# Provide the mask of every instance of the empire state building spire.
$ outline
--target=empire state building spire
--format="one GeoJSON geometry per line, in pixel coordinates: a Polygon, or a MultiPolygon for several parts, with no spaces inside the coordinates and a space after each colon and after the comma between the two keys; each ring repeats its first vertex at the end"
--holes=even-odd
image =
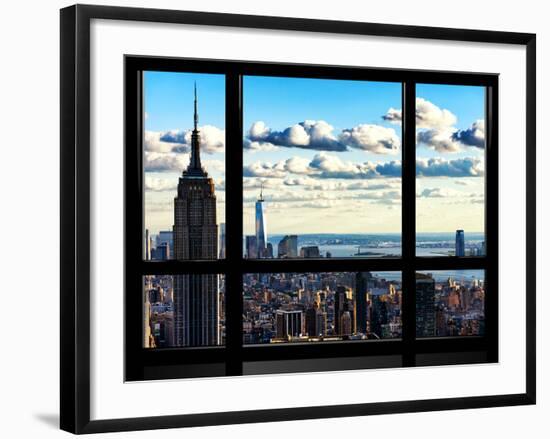
{"type": "Polygon", "coordinates": [[[194,91],[194,128],[192,132],[191,141],[191,153],[190,162],[186,172],[189,174],[203,174],[204,172],[201,165],[200,154],[200,133],[198,130],[198,121],[197,98],[197,91],[196,84],[195,82],[194,91]]]}

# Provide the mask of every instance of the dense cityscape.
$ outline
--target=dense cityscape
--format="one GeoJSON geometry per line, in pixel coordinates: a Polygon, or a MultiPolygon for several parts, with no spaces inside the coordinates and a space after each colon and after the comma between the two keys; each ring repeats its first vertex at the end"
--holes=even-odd
{"type": "Polygon", "coordinates": [[[402,299],[401,282],[397,278],[389,280],[370,272],[344,273],[280,273],[246,274],[243,279],[243,340],[245,344],[377,339],[401,337],[401,307],[402,299]]]}
{"type": "MultiPolygon", "coordinates": [[[[400,272],[320,272],[316,273],[251,273],[243,276],[243,343],[251,344],[390,339],[402,337],[402,285],[400,272]]],[[[153,348],[221,345],[225,343],[225,284],[223,274],[198,274],[194,275],[144,275],[144,347],[153,348]]],[[[194,129],[191,136],[191,152],[189,164],[180,177],[174,202],[174,222],[172,230],[163,230],[152,236],[145,230],[144,260],[211,260],[226,257],[225,224],[217,225],[215,184],[201,164],[196,91],[195,89],[194,114],[194,129]]],[[[463,270],[450,275],[440,272],[416,274],[416,333],[417,337],[484,335],[484,275],[463,270]]],[[[255,205],[255,234],[245,236],[243,243],[244,257],[250,259],[278,259],[346,257],[336,250],[338,246],[357,247],[349,256],[364,257],[376,255],[384,248],[389,250],[383,256],[400,256],[400,239],[373,240],[373,246],[363,250],[357,237],[332,235],[329,241],[316,241],[310,237],[301,240],[297,233],[277,237],[275,244],[268,238],[264,195],[261,189],[255,205]]],[[[424,241],[424,246],[439,254],[457,256],[477,256],[486,254],[484,240],[467,243],[464,230],[456,230],[453,248],[448,240],[424,241]]]]}
{"type": "Polygon", "coordinates": [[[485,292],[483,271],[475,270],[462,270],[456,272],[457,276],[453,277],[444,272],[417,272],[416,277],[416,337],[485,335],[485,292]]]}

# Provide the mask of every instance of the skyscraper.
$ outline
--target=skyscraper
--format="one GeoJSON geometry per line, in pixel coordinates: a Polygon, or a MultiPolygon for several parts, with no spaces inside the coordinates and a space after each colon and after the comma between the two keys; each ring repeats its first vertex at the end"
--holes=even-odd
{"type": "Polygon", "coordinates": [[[455,255],[459,257],[461,257],[465,256],[465,247],[464,234],[464,230],[458,230],[456,231],[455,244],[455,255]]]}
{"type": "Polygon", "coordinates": [[[416,337],[431,337],[435,335],[435,281],[430,274],[416,273],[416,337]]]}
{"type": "Polygon", "coordinates": [[[174,251],[173,244],[173,232],[171,231],[159,231],[159,232],[156,237],[156,247],[158,247],[164,244],[165,243],[168,245],[169,249],[169,255],[173,255],[174,251]]]}
{"type": "Polygon", "coordinates": [[[266,258],[267,235],[265,221],[264,208],[263,187],[260,192],[259,198],[256,202],[255,207],[255,228],[256,238],[257,254],[257,258],[266,258]]]}
{"type": "Polygon", "coordinates": [[[368,308],[367,293],[370,287],[372,289],[372,276],[370,272],[359,272],[356,274],[355,291],[356,321],[356,331],[363,334],[367,334],[368,308]]]}
{"type": "MultiPolygon", "coordinates": [[[[355,313],[353,307],[353,303],[350,299],[349,294],[349,290],[346,286],[338,285],[335,292],[334,313],[334,335],[349,335],[355,333],[355,313]],[[344,328],[342,325],[342,318],[347,311],[350,319],[351,319],[349,323],[349,332],[343,332],[344,328]]],[[[347,325],[347,316],[346,318],[346,323],[347,325]]]]}
{"type": "Polygon", "coordinates": [[[151,240],[149,235],[149,231],[147,228],[145,231],[145,252],[144,259],[146,260],[150,260],[151,258],[151,240]]]}
{"type": "Polygon", "coordinates": [[[226,230],[225,223],[221,223],[220,226],[220,247],[219,256],[220,260],[225,258],[226,250],[226,230]]]}
{"type": "MultiPolygon", "coordinates": [[[[197,95],[195,87],[194,112],[194,128],[192,132],[190,163],[179,179],[176,198],[174,200],[174,224],[173,228],[174,246],[174,259],[179,260],[214,259],[218,258],[218,233],[216,221],[216,199],[213,180],[201,166],[200,153],[200,135],[198,128],[197,95]]],[[[218,274],[203,274],[199,275],[174,275],[174,307],[175,345],[180,346],[196,346],[215,345],[219,343],[219,303],[218,274]]]]}
{"type": "Polygon", "coordinates": [[[300,257],[303,258],[318,258],[320,257],[320,253],[319,248],[318,246],[305,246],[300,248],[300,257]]]}
{"type": "Polygon", "coordinates": [[[252,235],[247,235],[246,238],[245,244],[246,250],[246,257],[249,259],[254,259],[258,257],[257,242],[256,236],[252,235]]]}
{"type": "Polygon", "coordinates": [[[298,255],[297,245],[298,239],[297,235],[287,235],[282,238],[278,245],[277,254],[278,258],[296,258],[298,255]]]}
{"type": "Polygon", "coordinates": [[[303,331],[302,325],[303,327],[302,311],[298,310],[289,311],[285,310],[276,310],[276,334],[277,338],[285,338],[298,337],[302,335],[303,331]]]}

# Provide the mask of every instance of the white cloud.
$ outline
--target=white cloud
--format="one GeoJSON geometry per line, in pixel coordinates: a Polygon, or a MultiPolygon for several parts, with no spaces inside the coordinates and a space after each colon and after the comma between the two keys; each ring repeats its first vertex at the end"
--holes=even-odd
{"type": "Polygon", "coordinates": [[[315,155],[310,164],[310,168],[318,172],[320,178],[366,179],[386,176],[401,177],[401,165],[400,161],[382,162],[372,162],[356,163],[348,161],[344,162],[339,157],[322,152],[315,155]]]}
{"type": "Polygon", "coordinates": [[[480,148],[485,148],[485,120],[476,120],[467,130],[459,130],[453,133],[453,139],[465,145],[480,148]]]}
{"type": "Polygon", "coordinates": [[[341,179],[366,179],[382,177],[401,177],[401,165],[400,161],[383,162],[372,162],[356,163],[349,161],[343,161],[337,156],[329,154],[325,152],[320,152],[314,156],[311,161],[302,157],[293,157],[286,160],[282,160],[276,163],[258,161],[243,167],[243,177],[284,178],[292,174],[297,175],[305,175],[320,179],[328,179],[332,178],[341,179]]]}
{"type": "MultiPolygon", "coordinates": [[[[261,145],[267,143],[275,146],[290,147],[295,147],[314,150],[342,151],[346,150],[346,146],[340,143],[333,133],[334,128],[329,124],[322,120],[317,121],[311,120],[307,120],[293,125],[286,128],[282,131],[275,131],[270,128],[262,121],[257,121],[252,124],[248,132],[248,139],[251,143],[256,142],[261,145]]],[[[257,149],[260,146],[256,145],[257,149]]]]}
{"type": "Polygon", "coordinates": [[[441,158],[417,159],[416,164],[416,174],[420,177],[479,177],[484,176],[484,162],[480,158],[474,157],[467,157],[465,158],[449,160],[441,158]]]}
{"type": "Polygon", "coordinates": [[[284,178],[287,174],[285,167],[284,161],[273,164],[270,162],[263,162],[257,161],[253,163],[243,166],[243,177],[255,177],[278,178],[284,178]]]}
{"type": "Polygon", "coordinates": [[[173,179],[169,180],[167,179],[145,176],[144,185],[144,189],[147,191],[157,192],[168,191],[174,191],[177,187],[177,180],[173,179]]]}
{"type": "Polygon", "coordinates": [[[145,131],[144,136],[144,149],[145,151],[161,153],[168,153],[173,152],[174,148],[178,148],[182,149],[186,146],[181,143],[168,142],[160,139],[165,135],[165,132],[145,131]]]}
{"type": "Polygon", "coordinates": [[[353,128],[343,130],[339,137],[340,142],[351,147],[378,154],[397,154],[401,145],[400,139],[393,128],[387,128],[379,125],[365,124],[361,124],[353,128]]]}
{"type": "Polygon", "coordinates": [[[417,128],[426,128],[430,129],[439,128],[445,128],[453,126],[457,121],[456,116],[449,110],[440,108],[436,105],[425,99],[418,97],[416,100],[416,124],[417,128]]]}
{"type": "MultiPolygon", "coordinates": [[[[485,148],[485,124],[483,120],[477,120],[467,130],[459,130],[456,128],[457,118],[451,111],[439,107],[426,99],[420,97],[416,99],[416,113],[417,141],[439,152],[446,153],[452,153],[460,151],[465,147],[470,147],[485,148]]],[[[400,124],[402,120],[402,110],[390,108],[382,118],[391,123],[400,124]]]]}
{"type": "Polygon", "coordinates": [[[262,151],[274,151],[280,148],[268,142],[256,141],[251,141],[246,137],[243,141],[243,148],[248,151],[252,153],[262,151]]]}
{"type": "MultiPolygon", "coordinates": [[[[211,125],[203,125],[205,126],[199,127],[201,152],[211,154],[224,151],[225,147],[225,130],[216,127],[211,125]]],[[[192,130],[187,130],[183,131],[179,130],[171,130],[163,133],[160,138],[160,141],[172,143],[184,148],[183,152],[187,152],[191,144],[192,130]]],[[[176,148],[175,151],[181,151],[176,148]]]]}
{"type": "Polygon", "coordinates": [[[454,140],[454,130],[451,128],[439,128],[437,129],[430,129],[417,132],[417,142],[421,143],[439,152],[446,153],[451,153],[458,152],[463,148],[460,142],[454,140]]]}
{"type": "Polygon", "coordinates": [[[385,115],[382,116],[383,119],[393,124],[397,124],[400,125],[402,121],[402,110],[400,109],[396,109],[392,107],[390,107],[385,115]]]}
{"type": "Polygon", "coordinates": [[[146,172],[161,172],[174,171],[181,172],[189,165],[189,154],[181,153],[170,153],[150,152],[146,151],[144,154],[144,168],[146,172]]]}

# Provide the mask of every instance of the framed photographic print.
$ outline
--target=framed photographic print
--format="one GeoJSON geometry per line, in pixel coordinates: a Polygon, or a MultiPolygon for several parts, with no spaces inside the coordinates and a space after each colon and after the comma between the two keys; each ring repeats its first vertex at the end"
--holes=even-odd
{"type": "Polygon", "coordinates": [[[77,5],[61,10],[62,283],[61,288],[61,428],[74,433],[85,433],[530,404],[535,404],[535,36],[531,34],[193,12],[77,5]],[[162,393],[163,405],[138,404],[162,393]],[[261,388],[257,398],[235,398],[261,388]]]}

